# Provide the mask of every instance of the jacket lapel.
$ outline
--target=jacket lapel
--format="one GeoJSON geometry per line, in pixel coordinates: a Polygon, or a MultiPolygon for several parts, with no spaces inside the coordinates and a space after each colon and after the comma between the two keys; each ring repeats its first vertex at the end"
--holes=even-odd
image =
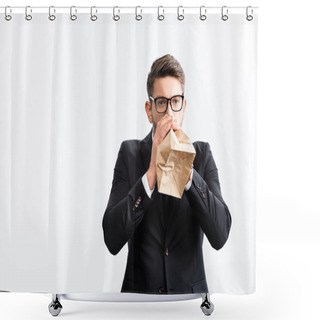
{"type": "Polygon", "coordinates": [[[152,129],[149,134],[142,140],[140,142],[140,150],[143,161],[145,168],[146,172],[149,168],[151,156],[152,146],[152,129]]]}
{"type": "MultiPolygon", "coordinates": [[[[143,163],[145,167],[145,173],[149,168],[151,158],[152,146],[152,128],[150,132],[143,140],[140,141],[140,148],[141,156],[143,160],[143,163]]],[[[165,224],[163,212],[163,202],[162,197],[163,195],[158,192],[157,185],[157,181],[153,192],[152,197],[154,201],[153,209],[157,211],[156,213],[156,217],[161,220],[161,224],[164,230],[165,224]]]]}

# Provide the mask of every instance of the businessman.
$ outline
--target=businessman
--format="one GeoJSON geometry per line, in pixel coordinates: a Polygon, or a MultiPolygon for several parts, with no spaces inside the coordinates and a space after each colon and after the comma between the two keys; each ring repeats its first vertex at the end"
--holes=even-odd
{"type": "Polygon", "coordinates": [[[168,54],[154,61],[148,75],[147,84],[148,101],[145,102],[145,112],[153,128],[143,140],[128,140],[122,142],[114,170],[114,174],[110,196],[103,219],[103,226],[105,245],[114,256],[128,243],[128,253],[126,269],[121,292],[168,294],[203,293],[208,291],[203,260],[202,244],[204,233],[215,250],[221,249],[227,240],[231,225],[231,216],[221,194],[217,168],[208,143],[202,142],[193,142],[196,154],[182,198],[178,199],[158,192],[156,180],[156,157],[158,148],[170,129],[177,130],[181,128],[186,108],[186,100],[184,96],[185,75],[180,63],[172,56],[168,54]]]}

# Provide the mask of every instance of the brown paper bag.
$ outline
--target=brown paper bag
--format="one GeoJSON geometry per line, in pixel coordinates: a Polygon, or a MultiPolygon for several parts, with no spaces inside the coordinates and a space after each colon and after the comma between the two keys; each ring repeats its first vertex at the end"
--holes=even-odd
{"type": "Polygon", "coordinates": [[[171,128],[166,137],[159,146],[157,152],[156,166],[157,176],[158,192],[176,197],[181,199],[183,194],[196,153],[191,141],[181,129],[174,132],[171,128]]]}

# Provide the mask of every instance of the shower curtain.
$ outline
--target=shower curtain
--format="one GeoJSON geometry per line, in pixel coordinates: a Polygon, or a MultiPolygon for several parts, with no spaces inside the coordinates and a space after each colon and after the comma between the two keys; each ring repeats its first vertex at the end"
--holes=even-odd
{"type": "MultiPolygon", "coordinates": [[[[105,244],[102,223],[112,188],[117,160],[122,153],[122,142],[128,140],[142,141],[151,131],[152,127],[146,114],[145,103],[150,100],[147,91],[147,79],[153,62],[168,53],[179,62],[185,73],[184,99],[186,103],[182,128],[192,142],[201,141],[201,146],[209,146],[217,168],[221,193],[232,219],[229,237],[220,250],[212,248],[205,231],[202,248],[204,268],[209,293],[252,293],[255,289],[256,150],[256,50],[258,13],[256,8],[138,8],[50,8],[51,20],[48,9],[0,7],[0,34],[0,290],[24,292],[75,293],[107,293],[122,296],[121,289],[127,265],[128,247],[126,243],[116,255],[111,254],[105,244]]],[[[201,176],[194,162],[192,182],[201,176]]],[[[215,199],[215,211],[222,204],[215,199]]],[[[137,159],[132,158],[131,166],[137,166],[137,159]]]]}

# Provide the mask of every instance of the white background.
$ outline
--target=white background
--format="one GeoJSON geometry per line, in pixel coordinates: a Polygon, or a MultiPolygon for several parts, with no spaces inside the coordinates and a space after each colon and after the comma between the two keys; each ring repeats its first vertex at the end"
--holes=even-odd
{"type": "MultiPolygon", "coordinates": [[[[245,296],[215,295],[211,297],[215,304],[215,311],[213,315],[214,319],[279,319],[284,320],[304,319],[313,320],[319,318],[319,311],[316,306],[320,281],[319,243],[320,208],[318,200],[320,173],[319,165],[320,161],[319,142],[320,132],[319,119],[320,100],[319,96],[320,80],[320,45],[318,33],[320,29],[319,11],[320,5],[315,1],[238,1],[161,1],[135,0],[119,1],[75,1],[71,3],[63,1],[21,1],[15,0],[0,5],[22,6],[20,5],[63,6],[75,5],[86,6],[129,6],[175,6],[179,5],[190,6],[225,6],[259,6],[258,59],[258,191],[257,234],[257,289],[255,294],[245,296]]],[[[62,300],[64,308],[59,317],[69,319],[204,319],[199,307],[201,300],[163,303],[100,303],[69,301],[62,300]]],[[[41,319],[52,318],[46,309],[51,297],[42,294],[0,293],[1,319],[41,319]]]]}

